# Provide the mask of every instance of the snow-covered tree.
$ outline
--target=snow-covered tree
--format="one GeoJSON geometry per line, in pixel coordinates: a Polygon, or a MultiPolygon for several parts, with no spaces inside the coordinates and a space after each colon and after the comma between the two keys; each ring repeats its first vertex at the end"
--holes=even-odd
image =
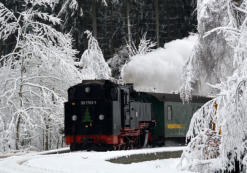
{"type": "Polygon", "coordinates": [[[47,7],[52,7],[55,1],[39,0],[26,0],[22,2],[26,8],[15,13],[8,9],[0,2],[0,39],[5,40],[11,36],[16,36],[15,48],[8,54],[1,56],[0,61],[0,77],[1,81],[0,86],[0,109],[1,123],[0,136],[3,137],[0,141],[0,151],[17,149],[22,149],[28,147],[34,147],[38,149],[46,149],[58,147],[62,145],[62,137],[58,131],[63,128],[63,102],[65,101],[67,88],[81,80],[81,75],[74,65],[74,57],[77,52],[73,50],[71,44],[72,40],[70,34],[63,34],[59,32],[50,25],[59,25],[61,20],[41,10],[47,7]]]}
{"type": "Polygon", "coordinates": [[[110,67],[112,72],[112,76],[117,79],[121,78],[120,77],[120,73],[123,66],[123,65],[129,61],[129,52],[126,46],[121,46],[123,47],[120,47],[118,51],[114,54],[115,55],[106,62],[108,63],[110,67]]]}
{"type": "Polygon", "coordinates": [[[228,17],[228,13],[226,5],[226,1],[219,1],[209,0],[211,1],[198,0],[197,7],[197,14],[199,39],[197,44],[195,45],[193,53],[187,62],[184,68],[184,73],[182,77],[183,85],[181,88],[181,97],[186,100],[189,100],[192,93],[194,94],[207,95],[215,95],[218,91],[209,86],[208,84],[215,84],[221,81],[226,79],[230,75],[231,75],[234,69],[232,65],[233,57],[233,47],[227,43],[227,39],[222,32],[213,32],[208,35],[208,32],[218,27],[226,26],[230,22],[228,17]]]}
{"type": "MultiPolygon", "coordinates": [[[[78,0],[61,0],[57,3],[60,5],[61,3],[61,8],[56,16],[61,17],[64,19],[63,29],[64,31],[66,27],[68,27],[73,30],[79,28],[74,28],[74,24],[71,25],[71,18],[73,18],[72,21],[74,23],[77,23],[78,17],[82,20],[83,12],[83,5],[88,2],[86,2],[78,0]]],[[[97,34],[97,18],[96,14],[97,8],[97,3],[98,1],[103,3],[105,7],[106,5],[107,7],[107,2],[104,0],[92,0],[90,1],[91,7],[91,12],[90,12],[92,16],[92,22],[93,34],[96,38],[97,34]]]]}
{"type": "Polygon", "coordinates": [[[126,64],[130,61],[130,59],[136,55],[144,55],[152,51],[153,49],[156,45],[156,43],[151,41],[151,40],[146,39],[146,32],[142,37],[139,44],[137,48],[133,41],[129,43],[127,41],[126,46],[121,47],[119,51],[110,59],[108,60],[108,64],[109,64],[112,70],[114,75],[113,76],[118,79],[122,77],[123,75],[123,69],[126,64]]]}
{"type": "Polygon", "coordinates": [[[134,43],[135,42],[127,43],[126,46],[122,46],[112,58],[107,61],[113,72],[113,76],[118,79],[119,77],[120,79],[120,74],[123,67],[126,64],[130,61],[130,58],[136,55],[144,55],[152,51],[156,44],[150,40],[147,40],[146,37],[146,32],[142,37],[138,46],[137,48],[134,43]]]}
{"type": "Polygon", "coordinates": [[[78,13],[82,16],[83,15],[83,11],[82,10],[79,6],[77,0],[66,0],[61,2],[63,3],[63,4],[57,16],[60,17],[63,15],[67,16],[65,18],[66,21],[68,16],[67,15],[68,11],[71,11],[71,16],[73,16],[75,12],[80,12],[78,13]]]}
{"type": "Polygon", "coordinates": [[[111,77],[111,70],[108,65],[105,61],[103,54],[98,44],[98,41],[93,37],[91,32],[87,31],[84,33],[86,33],[88,37],[88,49],[84,51],[84,52],[81,57],[80,61],[77,65],[83,69],[81,71],[83,75],[87,75],[82,77],[85,79],[110,79],[111,77]]]}
{"type": "MultiPolygon", "coordinates": [[[[198,45],[202,47],[199,51],[204,50],[207,55],[215,55],[215,52],[221,52],[225,55],[214,59],[204,56],[204,62],[209,61],[209,64],[213,64],[217,66],[218,71],[211,71],[219,77],[219,81],[215,84],[210,86],[218,91],[217,97],[208,103],[195,113],[191,121],[190,128],[186,137],[192,138],[187,150],[184,151],[181,162],[182,168],[203,172],[213,172],[223,170],[238,172],[246,172],[247,164],[247,97],[247,85],[246,81],[247,77],[247,46],[246,42],[247,34],[247,0],[240,1],[236,0],[226,0],[218,1],[214,0],[206,1],[202,0],[198,2],[198,12],[199,32],[200,26],[209,29],[201,35],[201,41],[198,45]],[[201,145],[205,148],[209,148],[216,147],[211,144],[206,147],[206,141],[213,139],[217,139],[218,143],[217,152],[211,158],[202,157],[198,157],[199,151],[194,149],[192,143],[200,141],[195,139],[202,136],[201,145]],[[212,47],[208,47],[201,43],[211,37],[211,44],[214,44],[218,50],[212,47]],[[208,21],[219,21],[218,25],[208,25],[208,21]],[[211,129],[215,129],[215,133],[204,133],[211,129]],[[211,17],[213,13],[215,17],[211,17]]],[[[192,71],[187,77],[200,76],[192,71]]],[[[189,68],[193,71],[195,69],[192,64],[189,68]]],[[[198,55],[193,58],[201,58],[198,55]]]]}
{"type": "Polygon", "coordinates": [[[142,37],[138,46],[138,49],[135,45],[134,42],[127,43],[127,47],[129,52],[129,57],[131,57],[140,54],[138,55],[142,55],[147,54],[147,53],[152,51],[152,50],[156,45],[156,43],[146,39],[146,34],[148,33],[145,33],[142,37]]]}

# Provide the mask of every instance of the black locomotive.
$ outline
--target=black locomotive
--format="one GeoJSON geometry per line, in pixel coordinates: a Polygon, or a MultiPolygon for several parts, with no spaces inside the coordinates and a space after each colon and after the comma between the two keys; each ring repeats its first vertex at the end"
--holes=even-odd
{"type": "Polygon", "coordinates": [[[199,97],[193,97],[191,104],[183,104],[177,94],[165,94],[149,93],[135,92],[131,84],[124,85],[118,84],[108,80],[84,80],[83,82],[68,89],[68,102],[65,103],[65,134],[66,144],[69,145],[71,150],[87,149],[101,150],[116,149],[126,149],[144,147],[148,144],[157,144],[162,145],[170,139],[180,139],[184,140],[192,114],[203,104],[210,99],[209,98],[199,97]]]}
{"type": "Polygon", "coordinates": [[[65,103],[65,132],[66,144],[70,146],[71,150],[84,149],[84,148],[88,149],[92,147],[97,149],[118,149],[131,148],[145,146],[150,140],[150,130],[154,127],[155,121],[152,120],[151,115],[151,103],[146,103],[134,100],[132,96],[136,94],[131,85],[119,85],[108,80],[86,80],[81,83],[68,89],[68,102],[65,103]]]}

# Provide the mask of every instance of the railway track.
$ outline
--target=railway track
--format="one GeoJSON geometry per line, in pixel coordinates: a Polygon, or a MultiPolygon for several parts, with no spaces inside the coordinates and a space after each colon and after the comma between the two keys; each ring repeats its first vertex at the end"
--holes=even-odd
{"type": "Polygon", "coordinates": [[[51,151],[42,152],[38,155],[44,155],[57,154],[62,154],[71,152],[69,148],[65,148],[63,149],[51,151]]]}
{"type": "MultiPolygon", "coordinates": [[[[124,156],[118,157],[111,159],[105,160],[112,163],[123,164],[128,164],[141,162],[148,161],[157,160],[173,158],[177,158],[181,157],[183,150],[179,150],[177,151],[167,151],[159,152],[149,153],[135,154],[124,156]]],[[[46,153],[47,154],[60,154],[72,152],[68,149],[65,150],[57,151],[46,153]]]]}
{"type": "MultiPolygon", "coordinates": [[[[122,156],[111,159],[105,160],[112,163],[121,164],[128,164],[141,162],[148,161],[166,159],[173,158],[177,158],[181,157],[183,150],[179,150],[175,151],[167,151],[148,153],[132,154],[130,155],[122,156]]],[[[42,155],[59,154],[67,153],[72,152],[68,149],[62,149],[64,150],[53,151],[40,154],[42,155]]]]}
{"type": "Polygon", "coordinates": [[[128,164],[140,162],[155,160],[164,159],[174,158],[178,158],[182,156],[181,155],[183,151],[181,150],[177,151],[171,151],[157,152],[153,153],[139,154],[135,154],[128,156],[124,156],[112,159],[106,160],[112,163],[124,164],[128,164]]]}

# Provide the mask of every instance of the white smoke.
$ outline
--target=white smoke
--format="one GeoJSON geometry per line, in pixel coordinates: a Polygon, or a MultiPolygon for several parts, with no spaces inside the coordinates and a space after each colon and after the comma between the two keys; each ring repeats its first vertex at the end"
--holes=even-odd
{"type": "Polygon", "coordinates": [[[198,37],[198,36],[194,34],[190,36],[182,39],[175,40],[165,44],[163,48],[159,48],[145,55],[136,55],[130,58],[130,60],[123,68],[121,74],[122,78],[125,83],[134,83],[135,90],[142,91],[162,92],[169,93],[173,93],[173,92],[177,93],[181,85],[181,80],[182,70],[184,65],[186,61],[189,57],[192,51],[194,45],[198,37]]]}

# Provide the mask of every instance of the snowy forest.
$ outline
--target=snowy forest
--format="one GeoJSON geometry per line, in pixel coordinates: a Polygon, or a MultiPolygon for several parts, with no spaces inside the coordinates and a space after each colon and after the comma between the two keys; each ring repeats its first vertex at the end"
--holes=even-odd
{"type": "Polygon", "coordinates": [[[123,75],[126,81],[130,78],[132,66],[124,68],[129,69],[130,74],[122,72],[123,67],[134,55],[143,55],[169,41],[188,36],[190,31],[195,30],[195,17],[192,13],[195,6],[195,1],[179,1],[175,4],[163,1],[155,1],[151,3],[147,1],[96,1],[84,2],[73,0],[55,0],[51,1],[41,0],[34,0],[8,1],[2,0],[0,4],[0,50],[1,59],[0,74],[1,78],[0,109],[0,134],[1,138],[0,147],[0,152],[7,152],[17,150],[48,150],[64,146],[63,133],[63,104],[67,98],[67,89],[74,84],[79,83],[84,79],[121,79],[123,75]],[[165,11],[161,10],[166,4],[170,4],[165,11]],[[164,25],[165,21],[171,21],[169,25],[164,25]]]}
{"type": "Polygon", "coordinates": [[[64,0],[0,0],[0,153],[6,153],[16,151],[40,151],[64,147],[63,130],[63,104],[67,98],[67,88],[86,79],[108,79],[128,83],[134,83],[135,90],[144,91],[178,93],[184,103],[191,101],[193,95],[199,95],[213,97],[210,101],[200,108],[193,116],[187,136],[188,144],[181,157],[178,169],[197,172],[207,172],[226,171],[247,172],[247,117],[247,92],[246,88],[247,74],[246,46],[247,32],[247,0],[187,0],[167,1],[155,0],[151,1],[143,0],[94,0],[90,1],[64,0]]]}

